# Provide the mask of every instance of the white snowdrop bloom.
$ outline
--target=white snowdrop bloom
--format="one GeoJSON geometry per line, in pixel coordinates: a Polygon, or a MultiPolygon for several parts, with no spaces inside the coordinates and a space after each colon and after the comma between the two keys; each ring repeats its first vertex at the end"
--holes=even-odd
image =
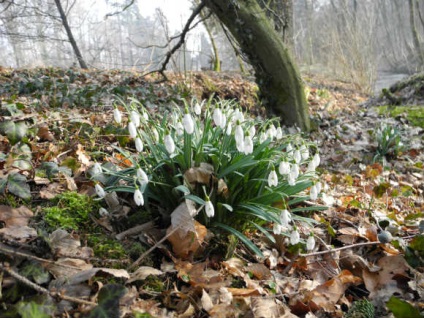
{"type": "Polygon", "coordinates": [[[240,124],[238,122],[235,129],[235,140],[237,144],[239,143],[243,143],[244,141],[244,133],[242,128],[240,124]]]}
{"type": "Polygon", "coordinates": [[[278,184],[278,177],[276,171],[273,169],[272,169],[268,177],[268,184],[270,187],[275,186],[279,185],[278,184]]]}
{"type": "Polygon", "coordinates": [[[385,138],[387,142],[389,139],[389,135],[386,135],[386,138],[385,138]]]}
{"type": "Polygon", "coordinates": [[[299,243],[300,241],[300,235],[298,231],[296,230],[298,229],[295,229],[291,232],[290,237],[290,243],[291,245],[295,245],[299,243]]]}
{"type": "Polygon", "coordinates": [[[267,134],[272,141],[276,136],[276,127],[272,124],[271,124],[267,131],[267,134]]]}
{"type": "Polygon", "coordinates": [[[298,164],[300,163],[302,158],[301,159],[301,154],[299,150],[295,150],[293,156],[293,158],[297,165],[298,164]]]}
{"type": "Polygon", "coordinates": [[[142,152],[144,148],[143,142],[142,141],[140,137],[138,137],[135,139],[135,143],[136,149],[138,152],[142,152]]]}
{"type": "Polygon", "coordinates": [[[140,126],[140,114],[137,112],[133,110],[130,112],[130,116],[131,122],[133,122],[136,128],[140,126]]]}
{"type": "Polygon", "coordinates": [[[117,108],[115,108],[113,112],[113,114],[115,122],[119,124],[120,122],[121,124],[122,119],[122,115],[119,109],[117,108]]]}
{"type": "Polygon", "coordinates": [[[96,184],[95,187],[96,194],[101,198],[104,198],[106,194],[103,188],[98,184],[96,184]]]}
{"type": "Polygon", "coordinates": [[[314,201],[317,199],[318,195],[317,189],[315,185],[313,185],[310,190],[310,198],[313,202],[314,201]]]}
{"type": "Polygon", "coordinates": [[[250,135],[246,135],[244,141],[244,153],[247,155],[253,153],[253,141],[251,136],[250,135]]]}
{"type": "Polygon", "coordinates": [[[255,126],[254,125],[249,128],[249,133],[252,138],[255,136],[256,132],[255,126]]]}
{"type": "Polygon", "coordinates": [[[293,154],[293,148],[291,144],[292,143],[289,143],[286,148],[286,151],[289,156],[292,156],[293,154]]]}
{"type": "Polygon", "coordinates": [[[292,164],[291,167],[290,173],[292,174],[295,179],[297,179],[299,176],[299,166],[296,164],[292,164]]]}
{"type": "Polygon", "coordinates": [[[142,115],[144,120],[147,121],[149,120],[149,114],[147,112],[143,112],[143,114],[142,115]]]}
{"type": "Polygon", "coordinates": [[[136,138],[137,134],[137,129],[134,123],[132,121],[130,122],[129,122],[128,126],[129,134],[131,138],[136,138]]]}
{"type": "Polygon", "coordinates": [[[175,150],[175,144],[171,135],[169,134],[168,134],[164,137],[164,141],[165,147],[166,149],[169,154],[173,154],[175,150]]]}
{"type": "Polygon", "coordinates": [[[223,116],[222,111],[220,108],[215,108],[213,112],[213,120],[216,126],[217,126],[221,127],[222,117],[223,116]]]}
{"type": "Polygon", "coordinates": [[[176,132],[177,136],[180,136],[184,134],[184,127],[182,123],[180,122],[182,121],[178,121],[175,128],[176,128],[176,132]]]}
{"type": "Polygon", "coordinates": [[[197,101],[194,107],[194,112],[196,115],[200,115],[201,113],[201,106],[197,101]]]}
{"type": "Polygon", "coordinates": [[[236,147],[239,152],[243,152],[243,154],[245,149],[244,140],[237,141],[236,139],[236,147]]]}
{"type": "Polygon", "coordinates": [[[259,137],[259,142],[262,143],[266,141],[268,137],[266,133],[262,132],[259,137]]]}
{"type": "Polygon", "coordinates": [[[315,168],[315,164],[313,160],[311,160],[308,164],[307,172],[315,172],[316,166],[315,168]]]}
{"type": "Polygon", "coordinates": [[[279,127],[277,127],[276,132],[276,138],[277,140],[281,140],[283,138],[283,134],[282,129],[279,125],[279,127]]]}
{"type": "Polygon", "coordinates": [[[140,183],[142,184],[140,185],[144,185],[148,183],[149,181],[147,174],[145,172],[142,168],[138,168],[136,172],[137,178],[138,178],[140,183]]]}
{"type": "Polygon", "coordinates": [[[281,161],[279,165],[279,173],[282,175],[286,175],[290,173],[290,165],[289,163],[285,161],[281,161]]]}
{"type": "Polygon", "coordinates": [[[282,226],[287,228],[288,226],[289,228],[289,224],[292,220],[290,213],[287,209],[283,209],[280,215],[280,221],[282,226]]]}
{"type": "Polygon", "coordinates": [[[283,230],[283,226],[277,223],[274,223],[273,226],[273,232],[275,235],[279,235],[281,234],[283,230]]]}
{"type": "Polygon", "coordinates": [[[232,131],[232,123],[231,121],[229,122],[228,123],[226,130],[226,135],[229,136],[231,135],[232,131]]]}
{"type": "Polygon", "coordinates": [[[301,156],[303,160],[307,160],[309,157],[309,152],[308,148],[304,145],[302,145],[300,149],[301,156]]]}
{"type": "Polygon", "coordinates": [[[153,140],[157,142],[159,141],[159,134],[156,128],[154,126],[151,131],[151,132],[153,136],[153,140]]]}
{"type": "Polygon", "coordinates": [[[315,168],[319,166],[320,162],[320,157],[319,153],[316,153],[313,157],[312,162],[313,160],[315,168]]]}
{"type": "Polygon", "coordinates": [[[96,164],[95,162],[91,169],[91,174],[94,176],[102,173],[102,168],[100,164],[96,162],[96,164]]]}
{"type": "Polygon", "coordinates": [[[307,240],[306,245],[307,252],[308,251],[312,251],[314,249],[315,245],[316,244],[315,239],[313,235],[310,235],[307,240]]]}
{"type": "Polygon", "coordinates": [[[288,183],[290,186],[294,186],[296,183],[296,179],[291,171],[288,176],[288,183]]]}
{"type": "Polygon", "coordinates": [[[315,185],[318,195],[320,193],[322,189],[322,185],[321,182],[317,182],[315,185]]]}
{"type": "Polygon", "coordinates": [[[108,210],[102,207],[99,209],[99,215],[103,217],[108,216],[109,214],[108,210]]]}
{"type": "Polygon", "coordinates": [[[235,122],[239,121],[241,124],[244,120],[244,116],[242,112],[241,112],[238,108],[234,111],[233,116],[235,122]]]}
{"type": "Polygon", "coordinates": [[[205,211],[206,215],[210,218],[213,217],[215,212],[214,207],[212,203],[208,197],[206,198],[205,207],[205,211]]]}
{"type": "Polygon", "coordinates": [[[322,195],[322,199],[325,205],[328,206],[332,206],[334,205],[336,201],[333,196],[329,195],[326,195],[324,192],[322,195]]]}
{"type": "Polygon", "coordinates": [[[134,193],[134,200],[137,206],[143,206],[144,204],[144,198],[142,192],[137,188],[134,193]]]}
{"type": "Polygon", "coordinates": [[[185,130],[188,134],[192,134],[194,131],[194,123],[192,117],[189,113],[186,113],[183,118],[182,122],[185,130]]]}
{"type": "Polygon", "coordinates": [[[226,126],[227,122],[227,118],[225,114],[223,113],[222,115],[222,119],[220,125],[219,124],[220,128],[224,129],[226,126]]]}

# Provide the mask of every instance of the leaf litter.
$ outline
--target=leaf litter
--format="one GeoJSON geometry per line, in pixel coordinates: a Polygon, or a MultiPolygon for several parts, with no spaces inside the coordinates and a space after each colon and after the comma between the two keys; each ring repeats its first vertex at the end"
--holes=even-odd
{"type": "MultiPolygon", "coordinates": [[[[87,246],[88,233],[57,229],[49,233],[43,226],[40,205],[68,190],[90,195],[94,194],[94,184],[88,177],[94,163],[103,160],[98,151],[112,152],[116,162],[126,167],[125,159],[113,151],[114,133],[105,133],[112,116],[111,101],[117,88],[124,87],[122,79],[126,77],[132,95],[149,105],[152,112],[158,112],[158,106],[169,107],[172,100],[177,99],[173,85],[180,83],[176,76],[167,84],[154,84],[152,80],[139,78],[137,74],[125,72],[95,72],[52,70],[29,70],[25,72],[4,70],[2,100],[6,106],[0,138],[0,188],[4,198],[0,207],[1,239],[0,251],[5,257],[0,268],[5,272],[2,282],[3,293],[23,284],[42,296],[41,304],[54,307],[54,315],[85,313],[91,318],[118,314],[109,308],[120,308],[120,316],[131,317],[143,313],[156,317],[235,317],[239,316],[268,317],[343,317],[354,304],[365,298],[371,302],[378,317],[406,317],[423,311],[424,225],[423,129],[410,125],[404,117],[392,118],[379,114],[369,102],[349,84],[321,78],[310,74],[305,75],[311,112],[318,126],[310,135],[320,148],[325,194],[319,199],[329,209],[312,213],[312,217],[321,224],[313,230],[317,242],[314,250],[304,254],[293,253],[287,246],[287,237],[276,236],[272,242],[258,233],[252,233],[252,237],[265,255],[264,259],[255,258],[238,245],[230,258],[219,255],[208,254],[209,233],[203,225],[194,222],[190,208],[182,207],[174,216],[173,228],[166,230],[151,222],[134,224],[128,221],[132,206],[128,202],[110,197],[103,216],[94,210],[91,216],[92,224],[129,247],[135,243],[155,248],[138,252],[132,262],[137,264],[132,270],[126,260],[107,259],[107,254],[94,256],[93,246],[87,246]],[[56,92],[45,91],[13,95],[21,84],[30,87],[39,81],[39,73],[46,73],[48,81],[69,80],[69,75],[76,75],[72,87],[75,100],[63,100],[62,108],[50,109],[50,103],[56,92]],[[383,122],[398,129],[405,146],[397,157],[390,153],[378,161],[374,157],[378,144],[376,132],[383,122]],[[83,93],[87,83],[101,88],[100,93],[91,99],[83,93]],[[32,150],[22,149],[20,141],[27,137],[32,150]],[[13,127],[9,124],[14,119],[20,119],[13,127]],[[34,268],[39,268],[40,274],[34,273],[34,268]]],[[[209,73],[193,75],[192,92],[200,98],[209,97],[206,82],[216,84],[215,95],[237,98],[244,108],[254,108],[254,85],[241,77],[209,73]]],[[[187,172],[193,183],[211,182],[207,168],[187,172]]],[[[8,298],[10,308],[20,300],[8,298]]],[[[254,109],[254,114],[263,115],[263,109],[254,109]]]]}

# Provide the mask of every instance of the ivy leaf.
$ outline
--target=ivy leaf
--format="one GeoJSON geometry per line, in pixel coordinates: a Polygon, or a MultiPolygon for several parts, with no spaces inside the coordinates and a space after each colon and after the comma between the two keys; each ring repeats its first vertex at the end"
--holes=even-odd
{"type": "Polygon", "coordinates": [[[389,309],[393,313],[396,318],[422,318],[418,309],[413,307],[412,305],[405,301],[399,299],[393,296],[392,296],[386,304],[389,309]]]}
{"type": "Polygon", "coordinates": [[[25,123],[26,122],[20,121],[22,122],[15,123],[11,121],[5,121],[7,122],[3,122],[0,128],[0,131],[5,134],[8,138],[11,144],[13,145],[22,140],[22,139],[26,134],[28,130],[28,128],[25,123]]]}
{"type": "Polygon", "coordinates": [[[27,185],[27,180],[25,176],[18,173],[13,173],[8,176],[8,184],[7,184],[9,192],[21,198],[26,200],[31,198],[30,188],[28,184],[27,185]]]}
{"type": "Polygon", "coordinates": [[[120,318],[119,307],[119,301],[121,297],[125,295],[127,289],[123,286],[118,284],[110,284],[104,286],[100,291],[98,297],[98,305],[90,313],[86,318],[120,318]]]}

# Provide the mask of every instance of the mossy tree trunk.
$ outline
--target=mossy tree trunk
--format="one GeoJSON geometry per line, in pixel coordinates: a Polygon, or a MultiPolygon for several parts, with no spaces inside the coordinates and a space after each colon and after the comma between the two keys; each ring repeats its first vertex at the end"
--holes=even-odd
{"type": "Polygon", "coordinates": [[[299,72],[293,62],[289,52],[280,36],[276,31],[264,12],[255,0],[205,0],[205,5],[214,12],[229,30],[238,42],[241,49],[248,58],[255,72],[256,80],[260,90],[261,99],[270,114],[280,116],[282,123],[288,125],[296,125],[304,131],[310,130],[310,124],[307,105],[303,87],[299,72]]]}

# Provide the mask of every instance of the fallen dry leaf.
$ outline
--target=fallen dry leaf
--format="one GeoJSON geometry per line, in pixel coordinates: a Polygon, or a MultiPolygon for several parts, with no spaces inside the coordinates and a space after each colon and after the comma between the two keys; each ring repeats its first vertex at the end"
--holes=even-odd
{"type": "Polygon", "coordinates": [[[15,227],[24,226],[28,225],[28,222],[31,217],[33,217],[33,213],[31,210],[24,206],[20,206],[19,208],[13,208],[9,206],[4,205],[0,205],[0,221],[4,223],[6,227],[10,227],[14,226],[15,227]]]}

